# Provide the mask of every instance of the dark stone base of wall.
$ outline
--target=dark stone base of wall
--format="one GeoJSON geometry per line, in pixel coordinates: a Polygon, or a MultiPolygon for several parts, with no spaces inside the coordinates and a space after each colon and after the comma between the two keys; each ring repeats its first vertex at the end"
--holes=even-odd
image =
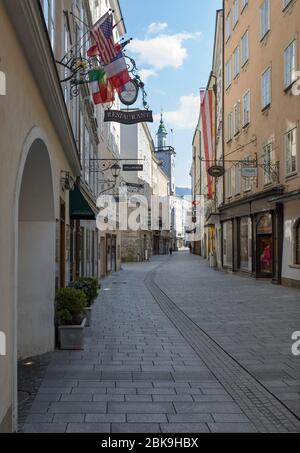
{"type": "Polygon", "coordinates": [[[0,433],[11,433],[12,431],[12,408],[10,407],[6,414],[4,418],[0,423],[0,433]]]}
{"type": "Polygon", "coordinates": [[[282,278],[282,285],[285,286],[292,288],[299,288],[300,290],[300,281],[298,280],[290,279],[286,278],[282,278]]]}

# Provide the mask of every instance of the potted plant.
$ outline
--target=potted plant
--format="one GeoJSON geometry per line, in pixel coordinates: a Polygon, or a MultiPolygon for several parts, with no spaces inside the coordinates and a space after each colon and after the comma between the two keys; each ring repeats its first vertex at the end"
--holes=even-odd
{"type": "Polygon", "coordinates": [[[92,324],[92,306],[94,302],[98,295],[98,290],[99,286],[97,278],[89,277],[80,277],[75,281],[70,284],[70,287],[81,290],[85,293],[87,299],[86,316],[86,327],[90,327],[92,324]]]}
{"type": "Polygon", "coordinates": [[[79,350],[84,348],[84,339],[83,334],[86,321],[85,314],[87,299],[85,294],[83,291],[73,288],[65,288],[59,290],[56,297],[56,304],[57,316],[59,324],[59,340],[61,349],[79,350]]]}

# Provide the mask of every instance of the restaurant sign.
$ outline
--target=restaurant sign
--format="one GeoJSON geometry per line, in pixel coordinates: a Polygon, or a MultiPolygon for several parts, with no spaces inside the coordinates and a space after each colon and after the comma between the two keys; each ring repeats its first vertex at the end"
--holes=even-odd
{"type": "Polygon", "coordinates": [[[149,110],[139,110],[129,111],[109,110],[105,110],[104,122],[116,122],[127,125],[135,124],[145,122],[153,122],[153,112],[149,110]]]}

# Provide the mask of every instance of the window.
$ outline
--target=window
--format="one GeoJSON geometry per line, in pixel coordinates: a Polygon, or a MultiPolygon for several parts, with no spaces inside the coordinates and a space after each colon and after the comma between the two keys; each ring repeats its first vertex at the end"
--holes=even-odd
{"type": "Polygon", "coordinates": [[[230,87],[231,83],[231,59],[229,59],[226,64],[226,89],[228,89],[230,87]]]}
{"type": "Polygon", "coordinates": [[[262,78],[262,109],[264,109],[270,105],[271,103],[271,68],[269,68],[263,73],[262,78]]]}
{"type": "MultiPolygon", "coordinates": [[[[243,177],[243,188],[244,192],[252,190],[251,189],[251,178],[249,177],[243,177]]],[[[249,162],[251,161],[251,157],[249,156],[244,159],[245,166],[246,165],[247,167],[247,162],[249,162]]]]}
{"type": "Polygon", "coordinates": [[[294,260],[296,265],[300,265],[300,219],[298,219],[297,223],[296,223],[294,232],[295,244],[295,260],[294,260]]]}
{"type": "Polygon", "coordinates": [[[248,30],[243,36],[241,42],[241,63],[243,67],[249,59],[249,47],[248,30]]]}
{"type": "Polygon", "coordinates": [[[43,10],[45,22],[48,29],[49,36],[52,47],[53,49],[54,47],[54,42],[55,22],[55,0],[41,0],[41,5],[43,10]]]}
{"type": "Polygon", "coordinates": [[[231,12],[229,12],[226,18],[226,24],[225,28],[226,30],[225,29],[226,42],[227,42],[231,35],[231,12]]]}
{"type": "Polygon", "coordinates": [[[81,110],[80,112],[80,158],[82,169],[84,165],[84,120],[83,115],[81,110]]]}
{"type": "Polygon", "coordinates": [[[227,116],[227,141],[228,141],[232,140],[233,136],[233,114],[231,111],[227,116]]]}
{"type": "Polygon", "coordinates": [[[263,147],[264,168],[264,184],[266,185],[272,183],[271,168],[273,160],[273,150],[272,143],[269,143],[263,147]]]}
{"type": "Polygon", "coordinates": [[[243,97],[243,127],[247,126],[250,122],[250,91],[247,91],[243,97]]]}
{"type": "Polygon", "coordinates": [[[234,78],[236,78],[238,76],[239,72],[239,46],[235,48],[233,56],[234,64],[234,78]]]}
{"type": "Polygon", "coordinates": [[[234,135],[236,135],[240,132],[241,128],[241,104],[242,103],[238,102],[234,105],[234,135]]]}
{"type": "Polygon", "coordinates": [[[89,171],[90,147],[90,137],[89,132],[87,127],[85,127],[85,138],[84,157],[84,177],[87,184],[89,184],[89,179],[90,173],[89,175],[89,171]]]}
{"type": "Polygon", "coordinates": [[[248,0],[241,0],[241,12],[243,12],[243,11],[248,4],[248,0]]]}
{"type": "Polygon", "coordinates": [[[261,21],[261,38],[265,38],[263,37],[269,32],[270,28],[270,0],[264,0],[262,4],[260,9],[261,21]]]}
{"type": "Polygon", "coordinates": [[[234,0],[233,18],[233,26],[235,27],[238,21],[239,15],[239,0],[234,0]]]}
{"type": "Polygon", "coordinates": [[[241,193],[241,171],[240,164],[236,164],[234,168],[235,170],[235,194],[237,195],[241,193]]]}
{"type": "Polygon", "coordinates": [[[297,154],[297,136],[296,138],[297,131],[297,127],[295,127],[286,132],[285,137],[285,149],[286,171],[286,176],[290,176],[296,173],[297,171],[297,164],[296,160],[297,154]]]}
{"type": "Polygon", "coordinates": [[[297,78],[296,75],[296,40],[295,40],[285,49],[284,54],[284,85],[286,89],[290,87],[297,78]]]}
{"type": "Polygon", "coordinates": [[[227,182],[226,187],[227,185],[227,198],[231,198],[233,194],[233,183],[234,179],[232,178],[233,174],[233,168],[235,167],[231,167],[231,168],[227,170],[227,182]]]}

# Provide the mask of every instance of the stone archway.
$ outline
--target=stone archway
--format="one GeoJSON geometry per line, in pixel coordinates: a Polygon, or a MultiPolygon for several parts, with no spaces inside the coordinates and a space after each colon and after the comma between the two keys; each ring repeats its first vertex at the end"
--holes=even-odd
{"type": "Polygon", "coordinates": [[[55,219],[52,174],[48,151],[44,142],[40,139],[36,139],[32,144],[26,158],[20,187],[18,209],[18,240],[17,315],[17,332],[18,358],[24,358],[50,351],[54,345],[54,306],[55,284],[55,219]]]}
{"type": "Polygon", "coordinates": [[[13,338],[12,389],[12,429],[17,432],[18,414],[18,373],[17,369],[18,359],[30,357],[50,351],[54,348],[54,308],[55,286],[55,239],[56,231],[54,193],[52,169],[46,138],[42,130],[35,126],[28,134],[22,148],[16,182],[14,209],[14,293],[13,318],[14,331],[13,338]]]}

